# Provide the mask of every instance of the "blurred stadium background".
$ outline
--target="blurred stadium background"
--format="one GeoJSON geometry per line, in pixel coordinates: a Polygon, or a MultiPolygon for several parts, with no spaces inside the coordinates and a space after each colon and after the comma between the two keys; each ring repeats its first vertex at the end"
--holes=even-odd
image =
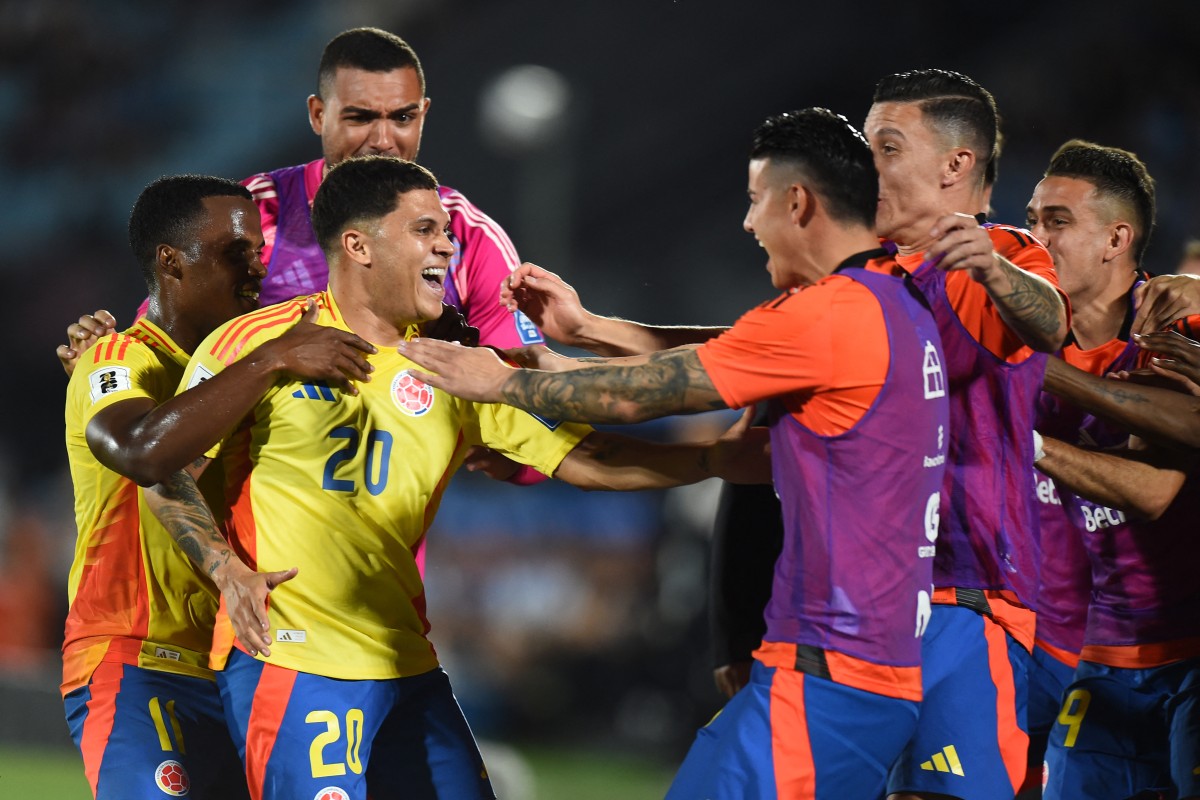
{"type": "MultiPolygon", "coordinates": [[[[74,529],[61,429],[63,378],[52,352],[75,315],[105,306],[126,324],[145,292],[124,243],[126,215],[141,186],[163,173],[205,172],[235,177],[316,158],[321,149],[306,125],[305,106],[323,43],[344,27],[377,24],[408,38],[423,59],[433,103],[420,159],[506,227],[524,258],[562,272],[595,311],[662,323],[725,323],[772,292],[753,241],[741,231],[748,135],[765,115],[808,105],[826,105],[860,124],[879,76],[908,68],[938,66],[964,71],[993,91],[1003,114],[1006,143],[994,205],[999,221],[1022,222],[1025,202],[1052,150],[1075,135],[1135,150],[1158,179],[1159,227],[1149,250],[1149,269],[1172,272],[1187,239],[1200,235],[1200,4],[1171,2],[839,3],[495,0],[177,2],[0,0],[0,263],[7,323],[19,340],[11,347],[0,437],[0,796],[23,788],[63,799],[87,794],[57,701],[58,660],[74,529]]],[[[698,726],[720,706],[711,684],[705,615],[706,561],[716,486],[625,496],[588,495],[557,484],[522,490],[466,475],[457,478],[430,538],[429,597],[432,634],[474,727],[510,765],[511,797],[660,797],[698,726]]],[[[727,421],[719,418],[649,424],[640,433],[671,438],[727,421]]]]}

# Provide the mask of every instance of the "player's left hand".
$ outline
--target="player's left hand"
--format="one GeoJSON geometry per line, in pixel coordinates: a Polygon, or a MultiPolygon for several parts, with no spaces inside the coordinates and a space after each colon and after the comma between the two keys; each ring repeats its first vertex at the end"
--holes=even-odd
{"type": "Polygon", "coordinates": [[[421,336],[428,338],[451,342],[457,342],[470,347],[478,346],[480,337],[479,329],[468,324],[466,319],[457,307],[443,302],[443,313],[438,319],[424,323],[421,327],[421,336]]]}
{"type": "Polygon", "coordinates": [[[236,558],[229,560],[213,573],[213,578],[225,602],[226,609],[237,637],[252,655],[270,656],[270,634],[267,610],[267,596],[277,586],[296,577],[298,568],[273,572],[255,572],[236,558]]]}
{"type": "Polygon", "coordinates": [[[972,278],[982,283],[998,265],[991,237],[987,230],[981,226],[974,216],[958,213],[941,217],[930,232],[935,241],[930,246],[925,255],[926,260],[937,262],[938,268],[944,271],[969,270],[972,278]]]}
{"type": "Polygon", "coordinates": [[[399,353],[434,374],[413,370],[413,376],[429,385],[470,401],[481,402],[502,402],[501,388],[513,373],[513,369],[505,365],[492,349],[464,347],[462,345],[423,338],[417,338],[398,345],[399,353]]]}
{"type": "Polygon", "coordinates": [[[1161,330],[1177,320],[1192,314],[1200,314],[1200,275],[1165,275],[1155,277],[1145,282],[1135,289],[1134,300],[1136,311],[1130,331],[1136,334],[1150,334],[1161,330]]]}

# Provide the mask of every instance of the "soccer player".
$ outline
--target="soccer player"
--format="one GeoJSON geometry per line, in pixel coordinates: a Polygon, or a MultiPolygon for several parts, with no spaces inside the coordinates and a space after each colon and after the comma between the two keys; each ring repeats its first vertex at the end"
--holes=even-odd
{"type": "Polygon", "coordinates": [[[1025,779],[1028,741],[1024,728],[1026,666],[1033,641],[1038,565],[1030,428],[1047,352],[1057,349],[1068,332],[1068,317],[1047,251],[1026,231],[1002,225],[981,225],[972,216],[985,207],[987,165],[995,159],[998,128],[995,100],[985,89],[964,75],[942,70],[921,70],[888,76],[879,83],[864,127],[881,176],[876,231],[898,247],[897,261],[909,271],[933,308],[945,350],[952,413],[934,573],[935,592],[932,619],[922,642],[924,698],[918,732],[892,772],[888,790],[894,794],[1008,800],[1025,779]],[[958,256],[950,270],[945,258],[958,256]]]}
{"type": "MultiPolygon", "coordinates": [[[[1053,679],[1060,700],[1052,708],[1031,706],[1031,720],[1054,732],[1046,757],[1047,798],[1127,797],[1144,790],[1174,788],[1180,798],[1200,794],[1200,710],[1194,676],[1200,663],[1200,609],[1189,567],[1196,553],[1190,529],[1200,508],[1191,472],[1195,456],[1164,456],[1151,450],[1127,451],[1128,432],[1072,402],[1069,391],[1065,399],[1051,398],[1039,420],[1039,432],[1087,447],[1113,452],[1088,463],[1089,454],[1052,441],[1037,465],[1067,487],[1080,489],[1090,500],[1061,491],[1061,503],[1042,512],[1043,584],[1038,624],[1040,677],[1053,679]],[[1123,474],[1132,476],[1126,490],[1138,496],[1133,503],[1113,491],[1123,474]],[[1084,571],[1090,567],[1089,581],[1080,579],[1076,547],[1085,547],[1084,571]],[[1121,450],[1138,461],[1119,463],[1121,450]]],[[[1075,140],[1060,147],[1032,198],[1028,210],[1032,230],[1047,244],[1075,309],[1071,339],[1061,354],[1066,363],[1096,375],[1136,369],[1149,357],[1129,333],[1139,266],[1154,224],[1154,188],[1144,165],[1129,152],[1075,140]]]]}
{"type": "MultiPolygon", "coordinates": [[[[935,323],[926,306],[873,234],[877,182],[869,146],[845,119],[820,108],[770,117],[756,132],[749,168],[750,207],[744,225],[766,250],[771,283],[784,293],[745,314],[730,330],[696,347],[682,347],[603,366],[578,365],[562,371],[507,371],[493,354],[422,339],[401,346],[414,361],[438,373],[421,379],[475,399],[498,400],[557,418],[629,423],[674,414],[750,405],[769,399],[774,484],[784,506],[785,538],[766,615],[768,632],[756,654],[750,683],[698,737],[674,782],[668,797],[874,797],[883,791],[887,770],[915,729],[920,689],[920,636],[928,621],[932,547],[947,430],[946,386],[935,323]]],[[[622,323],[634,340],[697,334],[622,323]]]]}
{"type": "MultiPolygon", "coordinates": [[[[150,310],[127,331],[101,338],[73,374],[67,390],[66,443],[74,488],[78,538],[68,586],[69,606],[63,649],[63,696],[70,732],[82,754],[88,782],[96,798],[160,797],[164,793],[206,798],[245,797],[245,783],[227,730],[208,657],[217,607],[217,587],[231,595],[254,595],[257,603],[289,573],[255,574],[234,558],[222,541],[213,545],[226,551],[226,560],[206,575],[193,569],[149,510],[166,502],[148,476],[144,455],[155,436],[147,419],[158,404],[173,397],[192,348],[221,322],[255,307],[264,270],[257,253],[263,242],[257,212],[246,189],[235,182],[202,176],[174,176],[155,181],[140,194],[129,219],[130,244],[149,288],[150,310]]],[[[247,367],[268,381],[297,364],[312,378],[341,379],[342,370],[328,371],[320,354],[300,342],[313,331],[301,331],[247,367]]],[[[200,478],[220,510],[220,475],[200,478]]],[[[318,328],[318,339],[330,340],[330,333],[318,328]]]]}
{"type": "MultiPolygon", "coordinates": [[[[213,659],[228,660],[217,678],[254,797],[290,799],[337,792],[355,798],[430,797],[492,797],[485,769],[427,635],[424,593],[413,552],[431,522],[441,496],[468,445],[487,444],[543,472],[590,489],[661,488],[714,476],[737,477],[744,465],[756,466],[758,480],[769,479],[763,442],[753,439],[698,445],[655,445],[534,417],[510,408],[466,403],[417,381],[396,346],[442,312],[443,282],[455,253],[434,177],[418,164],[377,155],[347,160],[330,171],[314,199],[314,229],[331,265],[329,289],[317,295],[320,324],[341,331],[352,329],[379,347],[369,358],[374,378],[354,394],[310,382],[280,382],[263,396],[241,427],[221,446],[231,506],[225,525],[238,554],[256,570],[295,564],[300,576],[275,588],[270,599],[271,657],[219,626],[213,659]]],[[[239,317],[214,331],[197,349],[182,384],[214,383],[295,326],[308,301],[300,298],[239,317]]]]}
{"type": "MultiPolygon", "coordinates": [[[[1028,228],[1046,245],[1053,258],[1061,286],[1072,300],[1072,333],[1059,355],[1066,363],[1097,376],[1136,368],[1145,358],[1130,333],[1135,311],[1135,291],[1148,277],[1139,269],[1155,220],[1154,182],[1139,159],[1124,150],[1073,140],[1058,148],[1027,206],[1028,228]]],[[[1028,729],[1030,736],[1028,787],[1040,787],[1047,739],[1083,649],[1093,570],[1084,543],[1095,553],[1097,575],[1103,574],[1104,552],[1111,549],[1107,529],[1126,520],[1122,512],[1097,506],[1058,490],[1052,479],[1039,472],[1036,493],[1039,501],[1042,555],[1037,626],[1029,684],[1028,729]]],[[[1036,422],[1041,433],[1075,443],[1111,448],[1125,443],[1129,434],[1050,393],[1042,393],[1036,422]]]]}

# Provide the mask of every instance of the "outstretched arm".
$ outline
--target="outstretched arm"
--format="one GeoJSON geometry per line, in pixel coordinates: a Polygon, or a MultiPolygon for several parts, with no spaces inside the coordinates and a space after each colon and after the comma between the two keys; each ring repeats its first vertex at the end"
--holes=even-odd
{"type": "Polygon", "coordinates": [[[928,252],[929,259],[938,259],[938,268],[945,270],[969,269],[971,277],[984,287],[1005,323],[1029,346],[1041,352],[1054,352],[1061,346],[1069,331],[1066,308],[1060,295],[1048,281],[1018,267],[995,251],[991,237],[975,218],[964,214],[955,214],[940,218],[931,233],[937,239],[928,252]]]}
{"type": "Polygon", "coordinates": [[[424,339],[417,339],[401,344],[400,352],[424,368],[438,374],[416,373],[418,379],[463,398],[481,402],[500,402],[555,419],[596,423],[633,423],[675,414],[699,413],[728,407],[712,383],[694,348],[684,348],[651,354],[644,364],[629,366],[600,365],[559,372],[508,368],[489,350],[468,348],[424,339]]]}
{"type": "Polygon", "coordinates": [[[1054,356],[1047,361],[1044,385],[1045,389],[1096,415],[1104,417],[1132,433],[1160,445],[1177,448],[1200,448],[1200,398],[1169,389],[1101,378],[1069,365],[1054,356]]]}
{"type": "Polygon", "coordinates": [[[375,347],[349,332],[310,323],[316,317],[316,306],[311,306],[299,324],[279,338],[267,342],[217,375],[156,407],[147,400],[116,403],[95,414],[85,430],[89,447],[101,463],[147,487],[161,481],[194,460],[230,433],[266,392],[283,375],[327,382],[353,394],[358,392],[351,381],[367,381],[372,368],[363,354],[375,352],[375,347]]]}
{"type": "Polygon", "coordinates": [[[1102,452],[1087,450],[1050,438],[1044,438],[1043,443],[1045,455],[1037,461],[1037,468],[1052,478],[1057,485],[1091,501],[1147,519],[1158,519],[1171,504],[1182,487],[1192,459],[1161,451],[1128,449],[1102,452]]]}
{"type": "Polygon", "coordinates": [[[507,278],[501,288],[500,303],[511,311],[520,310],[528,316],[550,337],[562,343],[608,357],[631,356],[702,342],[722,332],[723,327],[696,327],[650,326],[626,320],[596,315],[584,309],[576,290],[556,274],[530,263],[525,263],[507,278]]]}
{"type": "Polygon", "coordinates": [[[658,443],[601,431],[594,431],[579,443],[561,462],[552,476],[583,489],[621,491],[668,488],[717,477],[736,483],[771,483],[771,472],[768,435],[765,428],[749,428],[753,413],[747,413],[716,442],[692,443],[658,443]]]}
{"type": "Polygon", "coordinates": [[[191,474],[187,471],[180,470],[144,492],[147,505],[192,562],[216,584],[225,600],[227,611],[239,640],[255,655],[260,651],[265,657],[270,655],[269,624],[266,603],[267,595],[278,585],[293,578],[298,573],[295,568],[286,571],[259,573],[246,566],[220,534],[215,521],[191,474]]]}

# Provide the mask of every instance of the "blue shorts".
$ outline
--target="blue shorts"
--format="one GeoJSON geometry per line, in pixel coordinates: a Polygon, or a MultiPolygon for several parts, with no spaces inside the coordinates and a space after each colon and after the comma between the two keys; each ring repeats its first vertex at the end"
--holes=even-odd
{"type": "Polygon", "coordinates": [[[882,796],[888,769],[915,729],[918,704],[849,687],[793,670],[767,667],[755,660],[749,682],[697,736],[668,793],[668,800],[759,798],[763,800],[815,798],[833,800],[882,796]]]}
{"type": "Polygon", "coordinates": [[[1064,662],[1039,644],[1035,644],[1029,674],[1027,725],[1029,737],[1028,774],[1036,779],[1027,778],[1026,787],[1041,786],[1043,766],[1049,734],[1059,713],[1066,690],[1074,677],[1075,667],[1064,662]]]}
{"type": "Polygon", "coordinates": [[[341,680],[291,670],[260,661],[234,649],[225,670],[218,674],[218,683],[235,742],[243,758],[251,792],[262,800],[289,800],[325,797],[340,800],[366,800],[369,785],[371,800],[456,798],[493,800],[495,796],[479,751],[442,668],[418,676],[385,680],[341,680]]]}
{"type": "Polygon", "coordinates": [[[1112,667],[1081,660],[1051,735],[1046,758],[1047,782],[1044,797],[1086,800],[1090,798],[1127,797],[1146,790],[1163,790],[1165,796],[1188,797],[1200,795],[1200,659],[1190,659],[1159,667],[1138,669],[1112,667]]]}
{"type": "Polygon", "coordinates": [[[922,641],[922,673],[923,695],[917,732],[894,767],[888,781],[888,793],[937,793],[974,800],[1011,800],[1023,782],[1027,768],[1028,737],[1025,726],[1029,653],[993,620],[965,607],[934,603],[930,620],[922,641]]]}
{"type": "Polygon", "coordinates": [[[86,685],[67,694],[63,701],[69,730],[82,755],[87,779],[97,800],[164,800],[168,797],[188,797],[198,800],[249,797],[244,774],[225,722],[217,686],[212,681],[114,662],[101,662],[86,685]]]}

